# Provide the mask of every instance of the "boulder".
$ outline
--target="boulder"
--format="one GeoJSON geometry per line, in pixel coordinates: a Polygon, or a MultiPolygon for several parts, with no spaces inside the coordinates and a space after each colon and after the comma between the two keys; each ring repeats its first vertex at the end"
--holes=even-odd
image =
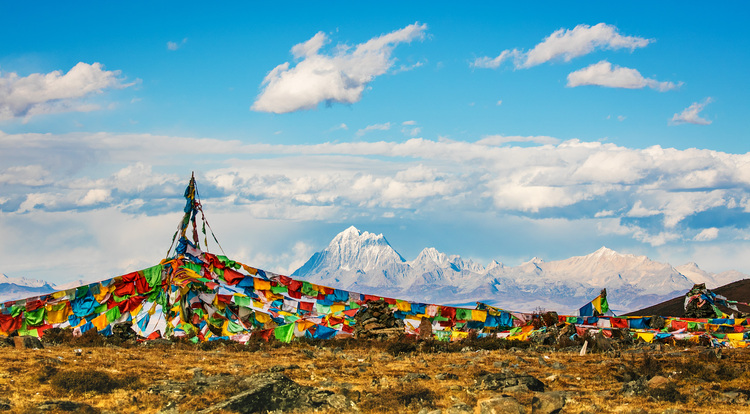
{"type": "Polygon", "coordinates": [[[29,336],[17,336],[13,338],[15,347],[19,349],[40,349],[45,348],[41,342],[38,338],[29,336]]]}
{"type": "Polygon", "coordinates": [[[556,392],[537,393],[532,400],[532,414],[559,414],[565,405],[566,399],[565,393],[560,391],[554,391],[556,392]]]}
{"type": "Polygon", "coordinates": [[[478,401],[477,410],[480,414],[525,414],[526,411],[525,407],[512,397],[500,396],[478,401]]]}
{"type": "Polygon", "coordinates": [[[514,387],[520,385],[525,385],[531,391],[544,392],[544,385],[541,381],[530,375],[526,374],[518,374],[511,372],[502,372],[500,373],[490,373],[479,377],[476,381],[478,388],[485,390],[501,390],[510,387],[514,387]]]}
{"type": "Polygon", "coordinates": [[[343,396],[336,395],[332,392],[299,385],[281,373],[258,373],[246,378],[242,382],[246,390],[231,397],[200,412],[201,413],[210,413],[230,411],[242,414],[249,413],[263,413],[277,411],[301,411],[322,409],[343,412],[354,412],[358,411],[355,403],[343,396]]]}

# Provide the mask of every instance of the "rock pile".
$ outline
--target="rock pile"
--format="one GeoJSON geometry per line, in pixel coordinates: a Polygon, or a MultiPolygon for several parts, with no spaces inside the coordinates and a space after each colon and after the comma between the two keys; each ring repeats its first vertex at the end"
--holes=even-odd
{"type": "Polygon", "coordinates": [[[384,300],[370,302],[359,311],[355,316],[356,323],[354,331],[355,338],[360,339],[392,339],[396,338],[404,333],[404,324],[402,320],[396,319],[388,305],[384,300]]]}

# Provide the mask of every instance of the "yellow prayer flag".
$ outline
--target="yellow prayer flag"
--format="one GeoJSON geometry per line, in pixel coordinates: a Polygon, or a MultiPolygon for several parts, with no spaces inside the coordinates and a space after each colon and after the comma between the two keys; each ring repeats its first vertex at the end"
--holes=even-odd
{"type": "Polygon", "coordinates": [[[264,324],[270,322],[271,322],[272,319],[271,319],[270,315],[260,312],[255,312],[255,317],[258,322],[264,324]]]}
{"type": "Polygon", "coordinates": [[[344,311],[346,307],[344,306],[346,305],[339,304],[335,304],[330,306],[331,313],[336,313],[344,311]]]}
{"type": "Polygon", "coordinates": [[[601,304],[601,296],[598,296],[591,302],[593,307],[597,312],[601,314],[602,313],[601,304]]]}
{"type": "Polygon", "coordinates": [[[472,310],[472,320],[481,322],[485,322],[487,317],[487,312],[483,310],[472,310]]]}
{"type": "Polygon", "coordinates": [[[270,290],[271,286],[270,281],[263,280],[259,279],[255,279],[254,282],[254,289],[257,290],[266,290],[264,291],[270,290]]]}
{"type": "MultiPolygon", "coordinates": [[[[104,302],[103,301],[110,292],[107,288],[103,286],[99,282],[99,293],[95,295],[93,295],[95,300],[100,303],[104,302]]],[[[112,291],[114,291],[114,284],[112,284],[112,291]]]]}
{"type": "Polygon", "coordinates": [[[454,331],[452,331],[451,334],[451,341],[459,340],[460,339],[464,339],[468,337],[468,332],[454,331]]]}
{"type": "Polygon", "coordinates": [[[731,341],[743,341],[744,339],[744,333],[728,333],[725,338],[731,341]]]}
{"type": "Polygon", "coordinates": [[[98,331],[100,331],[106,328],[109,324],[106,313],[102,313],[91,321],[91,323],[95,326],[98,331]]]}
{"type": "Polygon", "coordinates": [[[649,343],[653,342],[653,340],[655,335],[656,334],[643,332],[644,333],[637,333],[637,336],[645,341],[649,343]]]}
{"type": "Polygon", "coordinates": [[[62,323],[68,320],[68,317],[71,311],[70,306],[68,302],[64,302],[56,305],[46,305],[46,319],[47,323],[52,324],[62,323]]]}
{"type": "Polygon", "coordinates": [[[403,312],[407,312],[411,311],[411,303],[406,301],[397,300],[397,301],[396,305],[398,310],[403,312]]]}

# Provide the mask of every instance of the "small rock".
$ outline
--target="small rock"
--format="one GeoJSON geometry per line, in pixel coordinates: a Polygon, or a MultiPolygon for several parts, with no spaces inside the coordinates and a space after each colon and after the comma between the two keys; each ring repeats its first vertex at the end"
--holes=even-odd
{"type": "Polygon", "coordinates": [[[339,412],[354,412],[359,411],[355,403],[344,396],[340,394],[332,394],[325,399],[326,403],[332,408],[339,412]]]}
{"type": "Polygon", "coordinates": [[[647,383],[648,388],[651,389],[660,389],[665,387],[670,383],[669,379],[662,376],[657,375],[650,379],[647,383]]]}
{"type": "Polygon", "coordinates": [[[565,405],[566,397],[564,392],[557,391],[555,392],[549,392],[536,394],[532,400],[532,413],[547,414],[559,414],[565,405]]]}
{"type": "Polygon", "coordinates": [[[43,349],[44,347],[39,339],[35,337],[27,336],[17,336],[13,338],[15,347],[18,349],[43,349]]]}
{"type": "Polygon", "coordinates": [[[435,379],[440,380],[453,380],[458,379],[458,376],[456,374],[450,373],[440,373],[435,376],[435,379]]]}
{"type": "Polygon", "coordinates": [[[500,396],[478,401],[477,407],[480,414],[525,414],[526,411],[523,405],[522,405],[512,397],[508,397],[500,396]]]}
{"type": "Polygon", "coordinates": [[[479,377],[476,381],[480,389],[487,390],[494,390],[503,389],[523,384],[527,386],[529,390],[543,392],[544,390],[544,385],[542,382],[530,375],[524,374],[516,374],[512,372],[503,372],[501,373],[492,373],[479,377]]]}
{"type": "Polygon", "coordinates": [[[552,369],[557,370],[565,370],[566,368],[567,367],[563,364],[559,362],[556,361],[552,363],[552,369]]]}
{"type": "Polygon", "coordinates": [[[529,387],[525,384],[521,384],[517,385],[506,387],[502,389],[503,392],[514,393],[529,393],[530,391],[529,387]]]}
{"type": "Polygon", "coordinates": [[[65,400],[52,400],[44,402],[35,408],[41,411],[51,411],[55,412],[64,411],[69,411],[90,412],[94,410],[92,406],[88,405],[88,404],[65,400]]]}
{"type": "Polygon", "coordinates": [[[406,382],[416,380],[418,379],[427,380],[431,379],[430,376],[424,373],[408,373],[403,377],[401,379],[402,382],[406,382]]]}
{"type": "Polygon", "coordinates": [[[0,411],[4,411],[12,409],[11,408],[10,400],[6,398],[0,398],[0,411]]]}
{"type": "Polygon", "coordinates": [[[643,377],[637,380],[624,383],[621,389],[622,394],[627,397],[637,396],[645,394],[647,387],[645,378],[643,377]]]}
{"type": "Polygon", "coordinates": [[[464,414],[469,413],[469,414],[473,413],[472,407],[462,402],[459,402],[446,410],[446,414],[464,414]]]}

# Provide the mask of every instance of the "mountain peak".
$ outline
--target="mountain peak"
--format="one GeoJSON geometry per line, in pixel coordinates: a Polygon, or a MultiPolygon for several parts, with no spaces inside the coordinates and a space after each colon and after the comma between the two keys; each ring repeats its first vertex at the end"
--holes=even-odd
{"type": "Polygon", "coordinates": [[[528,261],[522,264],[539,264],[544,263],[544,260],[536,256],[534,256],[528,261]]]}
{"type": "Polygon", "coordinates": [[[610,249],[605,246],[603,246],[597,250],[593,253],[590,255],[595,256],[611,256],[620,255],[620,253],[619,253],[614,250],[610,249]]]}

